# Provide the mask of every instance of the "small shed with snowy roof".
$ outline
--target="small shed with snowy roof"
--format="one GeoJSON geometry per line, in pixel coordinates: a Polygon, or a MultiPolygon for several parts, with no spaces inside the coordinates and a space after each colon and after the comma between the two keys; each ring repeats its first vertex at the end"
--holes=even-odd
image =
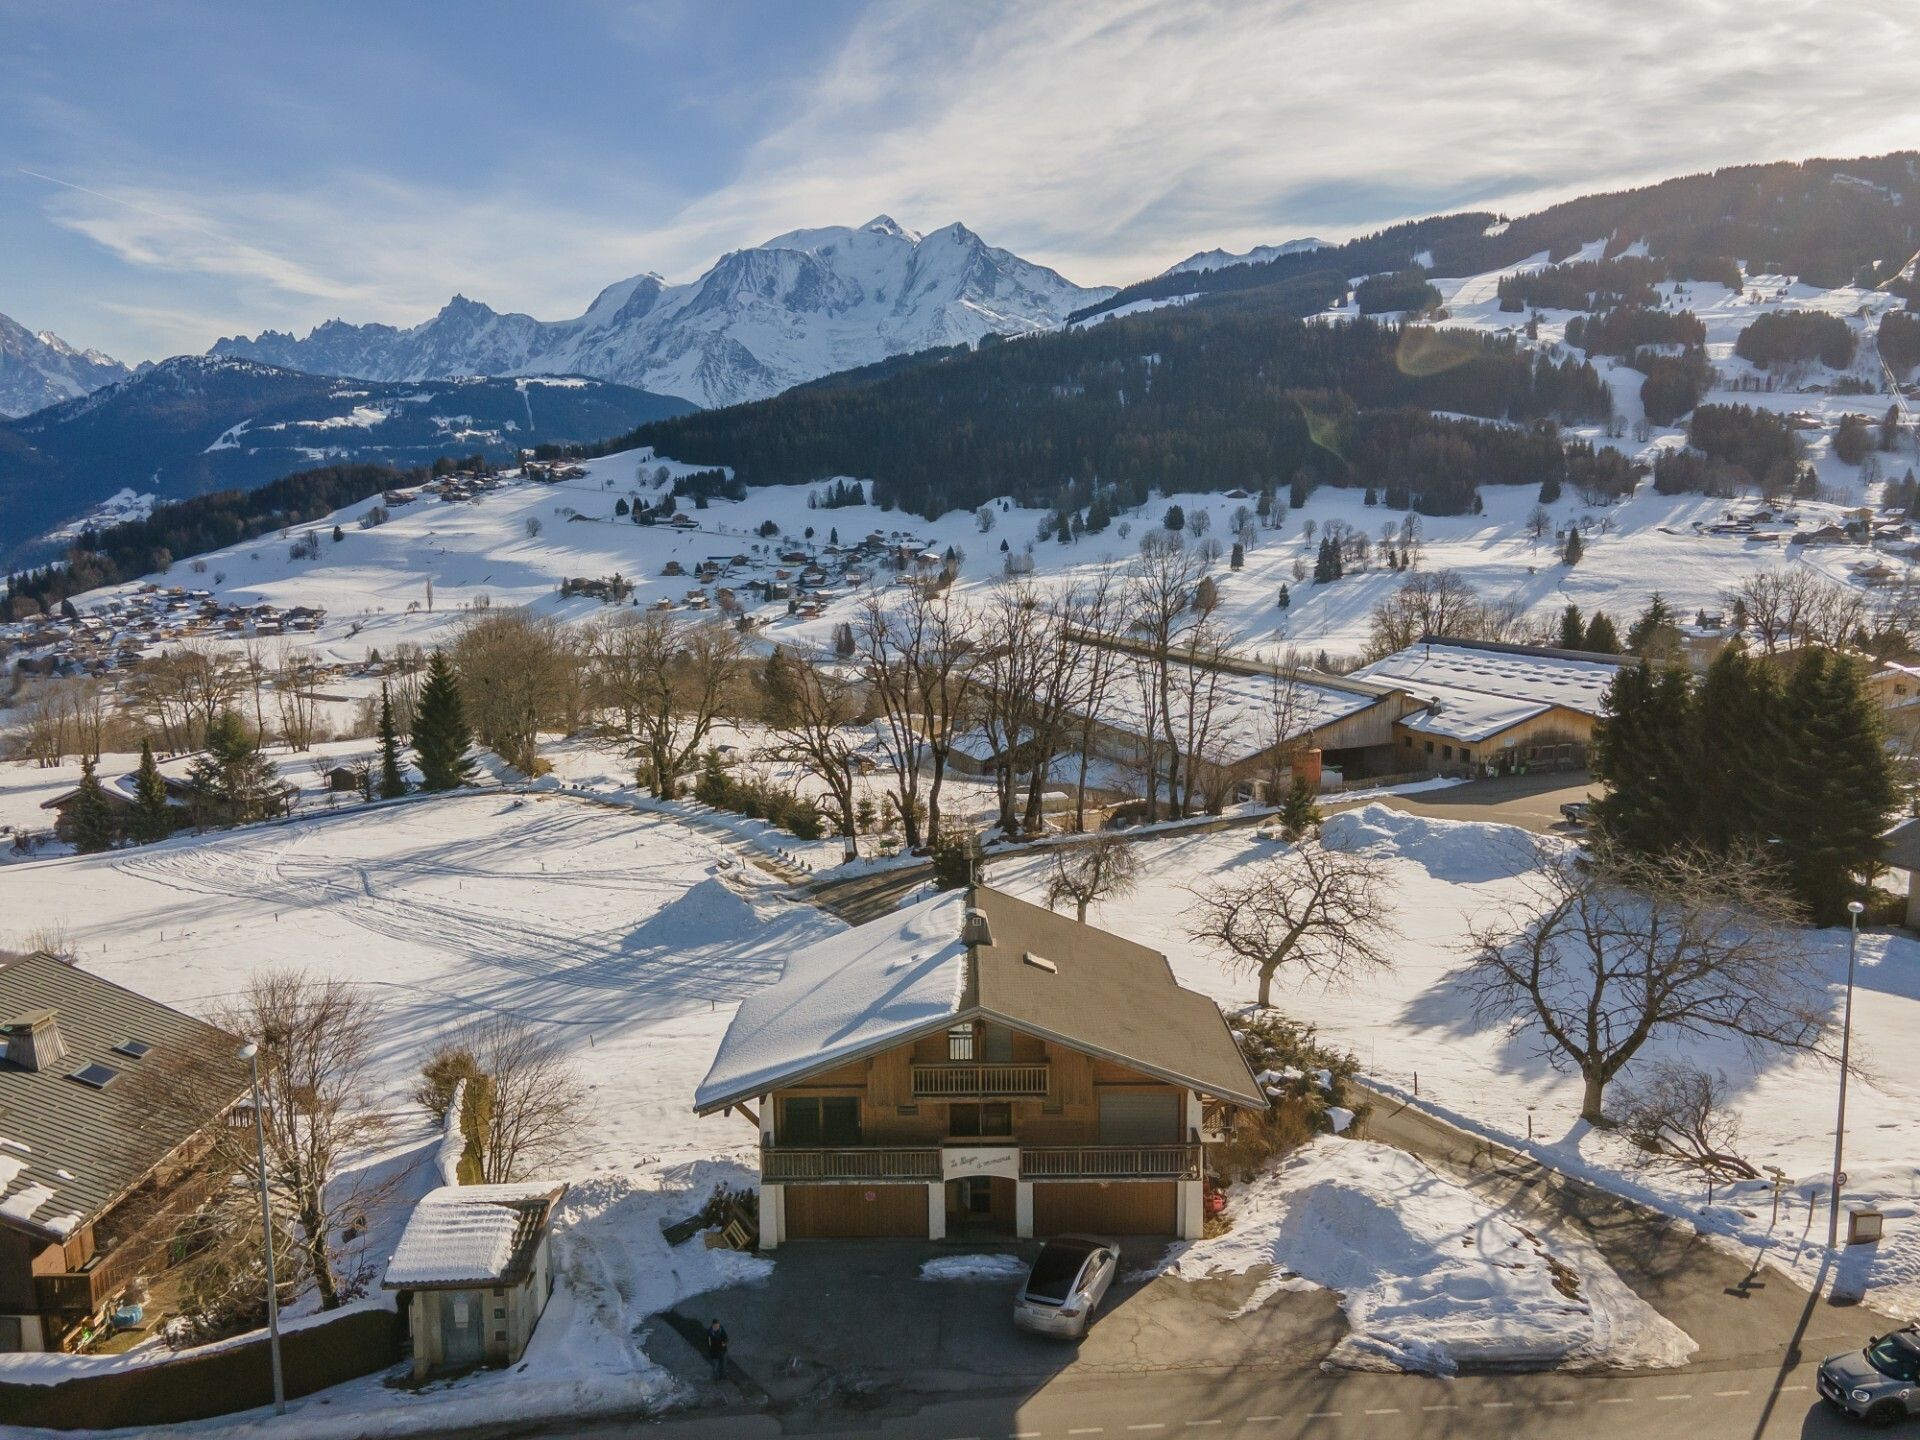
{"type": "Polygon", "coordinates": [[[484,1365],[510,1365],[521,1357],[551,1293],[550,1231],[552,1211],[568,1187],[557,1181],[441,1187],[419,1201],[389,1262],[382,1286],[402,1293],[408,1307],[415,1378],[484,1365]]]}

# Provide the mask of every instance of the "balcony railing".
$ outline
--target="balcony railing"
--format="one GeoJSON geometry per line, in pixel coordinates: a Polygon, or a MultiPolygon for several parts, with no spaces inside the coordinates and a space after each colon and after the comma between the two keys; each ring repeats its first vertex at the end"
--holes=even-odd
{"type": "Polygon", "coordinates": [[[1020,1152],[1020,1176],[1021,1180],[1198,1179],[1201,1173],[1201,1146],[1195,1142],[1158,1145],[1106,1145],[1023,1147],[1020,1152]]]}
{"type": "Polygon", "coordinates": [[[983,1099],[1046,1098],[1049,1092],[1049,1066],[1045,1063],[1030,1064],[950,1063],[944,1064],[913,1065],[911,1076],[912,1093],[915,1099],[983,1099]]]}
{"type": "Polygon", "coordinates": [[[78,1315],[95,1313],[140,1274],[161,1271],[169,1264],[166,1249],[179,1225],[231,1181],[216,1168],[193,1173],[160,1193],[141,1192],[96,1225],[96,1240],[104,1247],[82,1270],[36,1277],[37,1298],[42,1311],[78,1315]],[[122,1233],[114,1233],[118,1221],[130,1222],[122,1233]]]}
{"type": "Polygon", "coordinates": [[[939,1148],[864,1147],[860,1148],[809,1148],[763,1147],[761,1154],[761,1180],[771,1183],[853,1183],[881,1181],[932,1183],[940,1180],[942,1172],[939,1148]]]}

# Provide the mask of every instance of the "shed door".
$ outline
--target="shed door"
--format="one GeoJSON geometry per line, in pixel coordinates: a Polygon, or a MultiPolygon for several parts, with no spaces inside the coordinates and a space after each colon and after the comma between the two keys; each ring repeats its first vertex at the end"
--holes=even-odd
{"type": "Polygon", "coordinates": [[[479,1364],[484,1359],[485,1313],[485,1298],[480,1292],[461,1290],[433,1291],[440,1308],[442,1363],[449,1367],[479,1364]]]}
{"type": "Polygon", "coordinates": [[[1101,1094],[1099,1098],[1100,1143],[1107,1145],[1142,1145],[1175,1143],[1179,1138],[1179,1093],[1169,1090],[1157,1091],[1119,1091],[1101,1094]]]}

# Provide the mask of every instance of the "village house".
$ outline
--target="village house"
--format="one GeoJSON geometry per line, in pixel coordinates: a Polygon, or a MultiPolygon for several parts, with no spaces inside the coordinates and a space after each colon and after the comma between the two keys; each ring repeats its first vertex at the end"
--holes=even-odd
{"type": "Polygon", "coordinates": [[[694,1102],[698,1114],[739,1113],[760,1132],[759,1244],[832,1237],[1042,1236],[1066,1232],[1197,1237],[1202,1233],[1208,1146],[1223,1138],[1237,1110],[1265,1108],[1266,1100],[1214,1001],[1177,983],[1164,956],[1151,949],[983,886],[941,894],[790,955],[780,981],[749,996],[736,1014],[694,1102]]]}
{"type": "Polygon", "coordinates": [[[1433,636],[1358,669],[1350,678],[1400,686],[1421,703],[1394,723],[1394,744],[1402,759],[1395,769],[1490,773],[1585,766],[1594,726],[1603,714],[1605,697],[1625,657],[1586,652],[1433,636]]]}
{"type": "Polygon", "coordinates": [[[484,1365],[505,1366],[520,1360],[555,1284],[550,1255],[551,1214],[568,1187],[562,1183],[543,1181],[440,1187],[418,1202],[388,1264],[382,1286],[398,1293],[409,1320],[415,1379],[484,1365]]]}
{"type": "Polygon", "coordinates": [[[214,1135],[248,1088],[237,1041],[209,1025],[48,955],[0,957],[0,1253],[0,1352],[72,1349],[103,1331],[117,1305],[166,1270],[173,1233],[231,1176],[205,1165],[214,1135]],[[191,1097],[160,1104],[140,1083],[140,1072],[185,1064],[208,1081],[191,1097]]]}

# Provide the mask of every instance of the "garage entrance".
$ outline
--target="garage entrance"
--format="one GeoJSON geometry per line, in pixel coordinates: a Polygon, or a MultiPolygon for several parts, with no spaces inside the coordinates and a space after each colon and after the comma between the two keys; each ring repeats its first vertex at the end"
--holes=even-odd
{"type": "Polygon", "coordinates": [[[1014,1236],[1016,1229],[1016,1180],[1003,1176],[973,1176],[946,1182],[947,1235],[953,1238],[993,1238],[1014,1236]]]}
{"type": "Polygon", "coordinates": [[[1033,1188],[1034,1229],[1037,1237],[1076,1231],[1105,1236],[1170,1236],[1177,1233],[1177,1185],[1175,1181],[1037,1182],[1033,1188]]]}
{"type": "Polygon", "coordinates": [[[791,1239],[869,1237],[926,1238],[928,1231],[927,1187],[922,1184],[895,1184],[847,1185],[789,1185],[784,1192],[786,1235],[791,1239]]]}

